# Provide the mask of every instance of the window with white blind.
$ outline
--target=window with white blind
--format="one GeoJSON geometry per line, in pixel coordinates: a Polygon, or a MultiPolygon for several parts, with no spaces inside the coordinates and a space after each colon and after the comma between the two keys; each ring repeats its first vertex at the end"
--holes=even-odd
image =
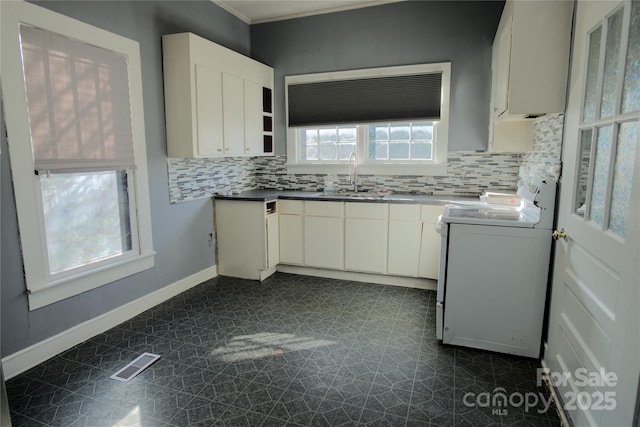
{"type": "Polygon", "coordinates": [[[443,173],[446,169],[448,134],[450,63],[438,63],[291,76],[285,77],[287,108],[287,167],[294,172],[323,173],[341,172],[353,152],[361,172],[380,174],[418,174],[425,175],[443,173]]]}
{"type": "Polygon", "coordinates": [[[5,10],[3,5],[2,76],[6,102],[13,105],[6,113],[9,144],[30,309],[35,309],[150,268],[153,260],[142,104],[139,47],[138,43],[27,3],[12,2],[5,10]]]}

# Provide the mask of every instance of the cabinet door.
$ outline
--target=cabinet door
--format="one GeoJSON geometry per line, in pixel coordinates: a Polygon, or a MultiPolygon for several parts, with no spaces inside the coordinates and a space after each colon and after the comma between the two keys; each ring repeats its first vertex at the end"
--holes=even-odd
{"type": "Polygon", "coordinates": [[[195,69],[196,104],[197,124],[197,155],[201,157],[214,157],[223,155],[223,121],[222,98],[222,73],[196,63],[195,69]]]}
{"type": "Polygon", "coordinates": [[[265,223],[265,202],[238,201],[228,200],[215,200],[215,214],[218,256],[217,262],[219,274],[227,276],[256,280],[260,280],[262,271],[266,269],[267,257],[267,247],[265,223]]]}
{"type": "Polygon", "coordinates": [[[240,156],[244,155],[244,92],[243,79],[229,74],[223,73],[222,77],[223,101],[224,144],[224,152],[225,156],[240,156]]]}
{"type": "Polygon", "coordinates": [[[309,266],[336,269],[344,269],[344,231],[343,218],[306,216],[304,222],[304,254],[305,264],[309,266]]]}
{"type": "Polygon", "coordinates": [[[420,248],[419,267],[419,277],[434,279],[438,279],[438,269],[440,250],[441,236],[435,229],[435,225],[432,223],[423,223],[420,248]]]}
{"type": "Polygon", "coordinates": [[[279,220],[277,214],[273,214],[266,217],[266,232],[267,254],[267,268],[271,268],[276,266],[280,262],[279,247],[279,220]]]}
{"type": "Polygon", "coordinates": [[[245,138],[245,151],[247,155],[252,156],[264,154],[263,143],[263,136],[264,132],[263,127],[262,101],[263,93],[262,86],[257,83],[248,80],[244,80],[244,104],[245,138]]]}
{"type": "MultiPolygon", "coordinates": [[[[303,238],[302,215],[290,215],[280,213],[279,218],[279,236],[280,240],[279,244],[280,260],[282,263],[295,264],[303,264],[303,238]]],[[[284,201],[279,201],[280,203],[284,201]]]]}
{"type": "Polygon", "coordinates": [[[512,33],[512,22],[511,18],[498,38],[498,55],[495,66],[494,75],[496,83],[495,117],[497,117],[508,109],[508,98],[511,55],[512,33]]]}
{"type": "Polygon", "coordinates": [[[387,261],[387,221],[376,219],[347,218],[345,222],[345,269],[378,273],[385,273],[387,261]]]}
{"type": "Polygon", "coordinates": [[[422,223],[418,221],[396,221],[392,220],[389,222],[388,263],[388,274],[417,277],[420,254],[422,223]]]}

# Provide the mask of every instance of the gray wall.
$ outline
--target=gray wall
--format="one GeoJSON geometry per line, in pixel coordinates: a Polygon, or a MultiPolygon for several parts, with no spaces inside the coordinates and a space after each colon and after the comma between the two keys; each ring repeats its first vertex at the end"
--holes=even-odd
{"type": "Polygon", "coordinates": [[[28,312],[13,190],[11,179],[7,143],[3,131],[1,138],[1,236],[1,298],[2,356],[6,356],[188,276],[213,265],[213,253],[207,242],[208,235],[213,229],[212,202],[207,199],[174,205],[169,204],[162,73],[161,34],[190,31],[245,54],[250,52],[250,27],[207,0],[197,1],[55,1],[33,2],[47,8],[140,42],[152,220],[153,239],[156,252],[155,268],[31,312],[28,312]]]}
{"type": "Polygon", "coordinates": [[[486,150],[488,135],[490,91],[491,46],[504,3],[503,1],[409,1],[361,9],[250,26],[252,57],[275,68],[275,137],[277,154],[286,154],[285,133],[284,76],[297,74],[411,64],[452,61],[449,150],[486,150]]]}

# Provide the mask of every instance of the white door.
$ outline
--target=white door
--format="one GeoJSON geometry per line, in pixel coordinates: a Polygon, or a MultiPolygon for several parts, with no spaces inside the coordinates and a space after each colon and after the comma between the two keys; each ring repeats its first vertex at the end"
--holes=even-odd
{"type": "Polygon", "coordinates": [[[566,411],[576,426],[628,426],[632,425],[640,368],[640,238],[639,156],[638,139],[640,107],[640,1],[577,1],[577,11],[563,156],[564,167],[558,216],[558,229],[566,230],[566,237],[557,240],[547,345],[543,363],[549,368],[552,385],[556,386],[566,411]]]}

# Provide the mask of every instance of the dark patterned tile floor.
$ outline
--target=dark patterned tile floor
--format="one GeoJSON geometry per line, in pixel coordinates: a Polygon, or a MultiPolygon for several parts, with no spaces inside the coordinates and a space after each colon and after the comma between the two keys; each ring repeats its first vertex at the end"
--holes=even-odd
{"type": "Polygon", "coordinates": [[[545,412],[542,400],[533,408],[526,408],[519,397],[548,399],[549,392],[536,384],[537,361],[481,351],[444,346],[435,339],[435,292],[278,273],[262,283],[221,277],[205,282],[138,316],[55,357],[7,382],[13,426],[113,427],[118,426],[560,426],[554,407],[545,412]],[[143,352],[159,353],[162,358],[127,384],[112,380],[108,377],[143,352]],[[507,399],[507,405],[498,406],[500,395],[507,399]]]}

